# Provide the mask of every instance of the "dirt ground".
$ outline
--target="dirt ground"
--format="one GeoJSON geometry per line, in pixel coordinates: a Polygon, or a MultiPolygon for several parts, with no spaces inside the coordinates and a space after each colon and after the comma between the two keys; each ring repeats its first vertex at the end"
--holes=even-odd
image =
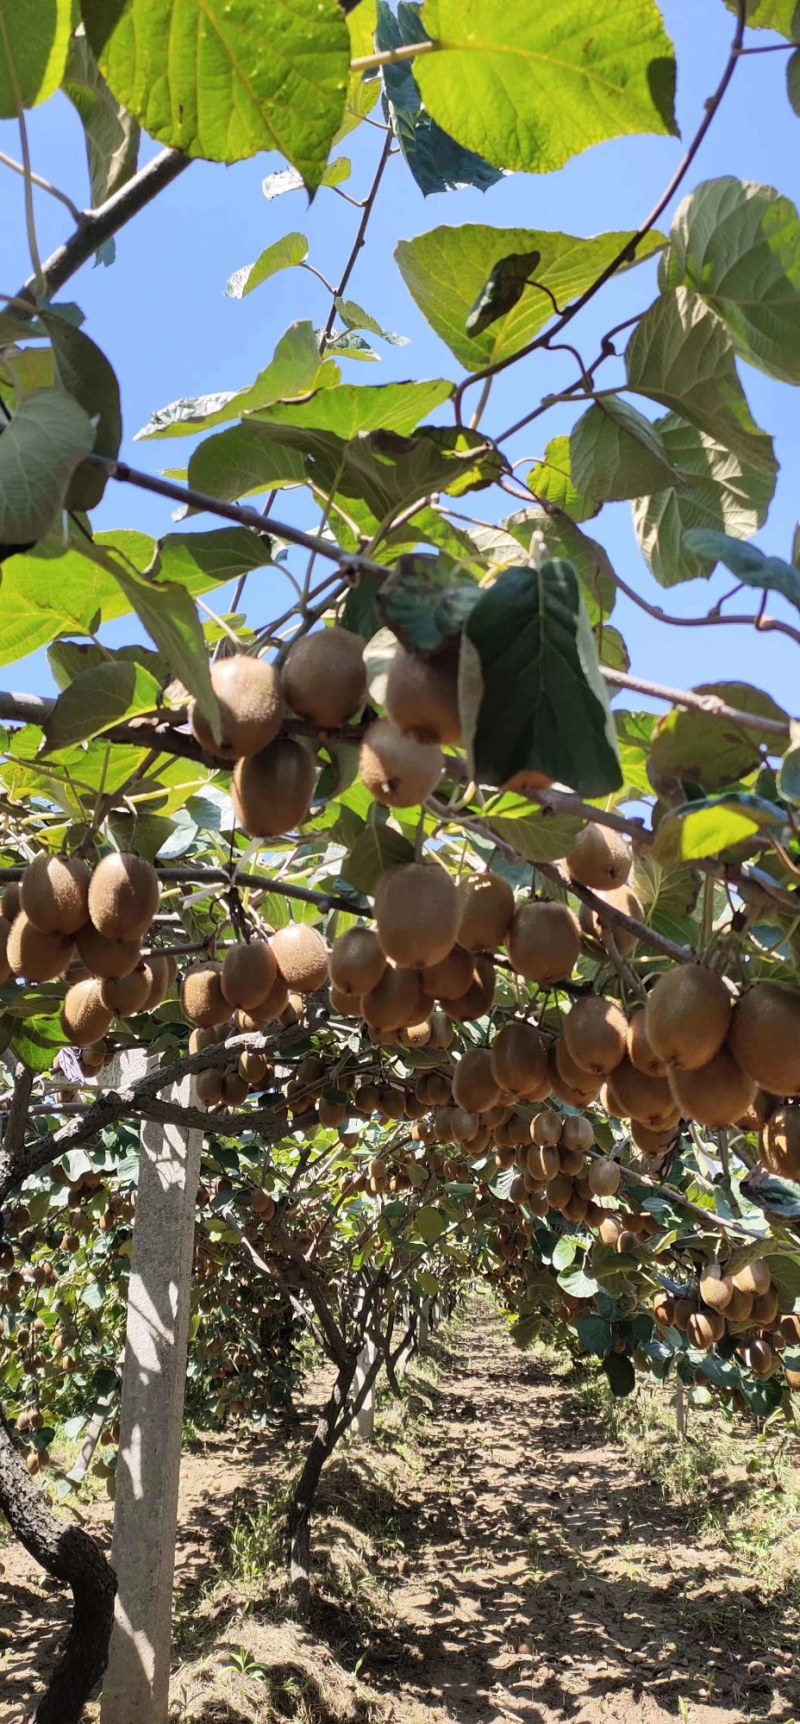
{"type": "MultiPolygon", "coordinates": [[[[760,1718],[794,1724],[800,1719],[800,1581],[792,1576],[766,1600],[749,1563],[731,1553],[720,1523],[668,1505],[623,1447],[610,1441],[575,1378],[556,1378],[546,1356],[516,1352],[497,1313],[481,1300],[432,1340],[430,1357],[411,1369],[403,1402],[384,1402],[374,1447],[351,1443],[327,1470],[316,1536],[319,1590],[310,1622],[293,1622],[282,1589],[276,1506],[309,1425],[309,1408],[296,1421],[275,1420],[274,1432],[202,1440],[186,1455],[182,1472],[171,1718],[178,1724],[253,1724],[531,1724],[740,1724],[760,1718]]],[[[0,1724],[23,1719],[66,1621],[65,1599],[13,1545],[0,1548],[0,1724]]],[[[111,1510],[102,1502],[81,1511],[107,1544],[111,1510]]],[[[714,1475],[703,1489],[731,1505],[740,1487],[714,1475]]]]}

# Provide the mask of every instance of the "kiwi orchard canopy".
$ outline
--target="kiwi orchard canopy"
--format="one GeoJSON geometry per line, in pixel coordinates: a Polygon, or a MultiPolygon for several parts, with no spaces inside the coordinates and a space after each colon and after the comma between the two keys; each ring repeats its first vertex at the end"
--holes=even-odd
{"type": "MultiPolygon", "coordinates": [[[[63,88],[85,125],[93,207],[45,260],[29,194],[17,292],[0,307],[0,633],[5,658],[46,648],[55,696],[1,693],[3,836],[0,947],[6,1124],[0,1152],[0,1507],[41,1563],[85,1600],[88,1575],[101,1602],[87,1638],[73,1637],[35,1716],[76,1720],[106,1660],[113,1577],[87,1534],[66,1542],[36,1485],[58,1423],[78,1431],[101,1409],[114,1443],[140,1125],[203,1131],[188,1390],[207,1419],[256,1416],[299,1370],[293,1336],[307,1327],[335,1366],[335,1385],[294,1490],[289,1517],[293,1585],[309,1592],[311,1516],[321,1468],[382,1370],[405,1358],[425,1302],[488,1280],[523,1346],[543,1327],[601,1363],[615,1395],[649,1374],[702,1385],[754,1421],[781,1415],[800,1383],[800,994],[796,719],[759,686],[724,678],[693,689],[639,679],[612,619],[618,592],[670,628],[655,587],[689,583],[693,626],[751,628],[755,678],[765,630],[800,646],[800,627],[770,612],[771,594],[798,608],[797,566],[749,542],[768,521],[778,470],[771,436],[750,414],[747,366],[789,387],[800,382],[800,221],[780,187],[703,175],[703,143],[733,79],[745,82],[767,26],[773,74],[799,107],[795,7],[727,1],[731,44],[653,211],[631,208],[626,230],[597,236],[453,222],[397,243],[392,267],[453,357],[450,377],[372,384],[347,369],[387,338],[378,314],[346,296],[375,209],[408,172],[425,192],[490,187],[507,171],[540,175],[613,138],[674,134],[675,54],[655,0],[555,9],[544,0],[403,3],[242,0],[196,9],[163,5],[0,5],[0,115],[20,120],[27,194],[34,183],[24,113],[63,88]],[[78,308],[81,270],[198,158],[231,163],[281,148],[291,183],[330,199],[351,170],[341,142],[362,123],[375,157],[322,330],[312,320],[327,267],[300,233],[277,239],[227,283],[239,299],[284,269],[314,271],[308,302],[249,387],[153,406],[143,439],[195,438],[184,477],[153,476],[122,461],[120,384],[78,308]],[[580,315],[623,270],[642,286],[638,314],[590,345],[580,315]],[[630,500],[643,567],[623,577],[603,544],[605,505],[630,500]],[[576,372],[559,394],[535,399],[533,355],[567,350],[576,372]],[[297,600],[264,623],[261,573],[281,559],[297,600]],[[493,408],[492,380],[513,365],[528,411],[511,425],[493,408]],[[164,499],[163,537],[130,532],[137,488],[164,499]],[[537,432],[535,461],[524,432],[556,406],[574,409],[569,434],[537,432]],[[143,1077],[114,1089],[108,1062],[134,1049],[147,1056],[143,1077]],[[697,584],[722,564],[736,587],[709,609],[697,584]],[[173,502],[206,517],[199,532],[169,530],[173,502]],[[281,519],[286,486],[305,498],[303,529],[281,519]],[[105,647],[101,625],[123,617],[129,643],[105,647]],[[215,615],[214,590],[235,580],[230,617],[215,615]],[[92,524],[101,498],[119,512],[111,531],[92,524]],[[164,148],[138,168],[140,128],[164,148]],[[246,89],[239,70],[245,37],[254,49],[246,89]]],[[[84,193],[45,186],[73,213],[84,193]]]]}

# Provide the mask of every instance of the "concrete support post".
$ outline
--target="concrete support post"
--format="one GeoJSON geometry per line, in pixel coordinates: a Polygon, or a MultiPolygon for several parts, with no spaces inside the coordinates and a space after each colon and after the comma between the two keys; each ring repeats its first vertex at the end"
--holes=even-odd
{"type": "MultiPolygon", "coordinates": [[[[373,1442],[376,1398],[376,1379],[372,1383],[361,1409],[354,1421],[355,1430],[362,1441],[373,1442]]],[[[377,1357],[377,1344],[372,1338],[366,1337],[359,1356],[352,1390],[353,1398],[357,1397],[377,1357]]]]}
{"type": "MultiPolygon", "coordinates": [[[[409,1338],[398,1356],[395,1369],[398,1379],[404,1378],[407,1372],[413,1349],[413,1338],[409,1338]]],[[[401,1312],[398,1325],[402,1334],[408,1327],[410,1316],[410,1310],[406,1307],[401,1312]]]]}
{"type": "Polygon", "coordinates": [[[430,1330],[430,1300],[426,1299],[422,1302],[420,1309],[418,1323],[417,1340],[419,1353],[426,1351],[428,1346],[430,1330]]]}
{"type": "MultiPolygon", "coordinates": [[[[102,1693],[101,1724],[168,1724],[173,1578],[190,1304],[195,1211],[203,1132],[148,1121],[142,1126],[140,1170],[130,1276],[112,1559],[119,1585],[108,1669],[102,1693]]],[[[146,1056],[138,1050],[120,1057],[123,1069],[117,1081],[128,1085],[146,1074],[146,1056]]],[[[196,1105],[194,1080],[188,1077],[168,1091],[168,1099],[182,1106],[196,1105]]]]}

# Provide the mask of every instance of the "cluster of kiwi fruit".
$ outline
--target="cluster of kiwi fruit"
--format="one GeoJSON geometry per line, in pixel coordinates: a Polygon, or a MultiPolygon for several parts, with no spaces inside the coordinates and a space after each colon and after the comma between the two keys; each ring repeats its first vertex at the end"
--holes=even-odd
{"type": "MultiPolygon", "coordinates": [[[[662,1290],[655,1297],[652,1308],[655,1319],[663,1327],[671,1327],[684,1332],[692,1345],[699,1349],[711,1349],[730,1334],[735,1340],[735,1355],[741,1364],[758,1377],[769,1377],[779,1368],[780,1354],[787,1345],[794,1349],[800,1344],[800,1315],[780,1312],[780,1300],[768,1266],[763,1259],[754,1259],[732,1273],[715,1263],[709,1264],[702,1270],[696,1283],[681,1296],[662,1290]]],[[[790,1388],[800,1388],[800,1371],[785,1369],[790,1388]]]]}

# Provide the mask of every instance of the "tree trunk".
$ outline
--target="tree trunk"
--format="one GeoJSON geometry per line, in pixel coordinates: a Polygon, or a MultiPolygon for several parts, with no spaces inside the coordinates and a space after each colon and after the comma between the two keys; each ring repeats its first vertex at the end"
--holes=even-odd
{"type": "Polygon", "coordinates": [[[110,1636],[113,1623],[116,1576],[96,1541],[80,1528],[57,1522],[40,1491],[33,1483],[15,1447],[4,1416],[0,1412],[0,1508],[25,1550],[53,1578],[71,1587],[73,1598],[73,1615],[69,1633],[45,1691],[33,1715],[33,1724],[78,1724],[87,1701],[106,1668],[110,1636]]]}
{"type": "Polygon", "coordinates": [[[321,1414],[299,1478],[291,1497],[287,1521],[290,1581],[291,1590],[301,1608],[307,1607],[311,1594],[310,1567],[311,1542],[310,1537],[311,1517],[323,1467],[333,1449],[341,1430],[337,1430],[356,1371],[356,1357],[352,1356],[340,1366],[330,1397],[321,1414]]]}

